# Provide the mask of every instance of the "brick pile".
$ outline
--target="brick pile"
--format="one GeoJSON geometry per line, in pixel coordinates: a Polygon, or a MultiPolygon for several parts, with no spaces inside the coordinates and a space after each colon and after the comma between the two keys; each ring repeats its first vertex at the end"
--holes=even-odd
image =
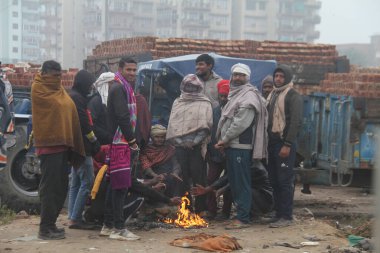
{"type": "MultiPolygon", "coordinates": [[[[42,65],[30,64],[30,68],[18,67],[13,66],[15,65],[9,64],[3,64],[2,67],[6,67],[12,70],[11,71],[7,71],[6,76],[12,85],[17,88],[30,88],[36,74],[40,69],[42,65]]],[[[64,87],[68,89],[72,86],[74,78],[76,74],[79,70],[75,68],[70,68],[67,70],[62,70],[62,77],[61,82],[64,87]]]]}
{"type": "Polygon", "coordinates": [[[295,88],[302,94],[307,95],[313,92],[320,92],[338,95],[343,95],[355,97],[372,98],[380,98],[380,72],[369,72],[365,69],[356,69],[355,71],[348,73],[330,73],[326,74],[325,79],[321,81],[319,86],[303,86],[299,85],[295,88]]]}
{"type": "Polygon", "coordinates": [[[264,41],[263,42],[248,40],[199,40],[182,38],[134,37],[103,42],[93,50],[93,55],[87,58],[88,67],[90,68],[91,60],[95,60],[109,58],[108,65],[115,65],[120,56],[134,56],[144,54],[149,54],[152,59],[157,59],[197,53],[213,52],[225,56],[263,60],[275,60],[279,63],[287,64],[291,66],[295,73],[295,83],[301,84],[316,85],[321,81],[326,73],[336,72],[336,63],[338,58],[338,54],[335,45],[316,44],[292,42],[264,41]]]}
{"type": "Polygon", "coordinates": [[[298,63],[328,65],[334,65],[338,55],[334,44],[333,45],[287,42],[267,41],[262,42],[249,40],[198,40],[186,38],[168,38],[146,37],[135,37],[102,42],[93,49],[93,55],[87,57],[91,59],[110,57],[116,57],[122,55],[133,55],[146,52],[152,53],[153,59],[157,59],[197,53],[209,52],[213,52],[227,56],[243,58],[250,58],[266,60],[276,60],[281,63],[298,63]]]}

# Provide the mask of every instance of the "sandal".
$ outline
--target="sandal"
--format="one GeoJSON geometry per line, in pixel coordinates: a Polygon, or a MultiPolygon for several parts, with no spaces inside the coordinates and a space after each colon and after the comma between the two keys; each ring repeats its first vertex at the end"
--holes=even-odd
{"type": "Polygon", "coordinates": [[[239,229],[246,228],[250,227],[250,224],[241,222],[242,221],[236,220],[234,220],[228,224],[225,228],[226,230],[239,229]]]}

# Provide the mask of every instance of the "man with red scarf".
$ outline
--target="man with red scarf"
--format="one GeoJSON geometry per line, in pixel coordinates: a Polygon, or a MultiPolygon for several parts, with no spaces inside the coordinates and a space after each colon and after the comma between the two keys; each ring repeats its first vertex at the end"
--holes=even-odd
{"type": "Polygon", "coordinates": [[[183,186],[183,181],[180,177],[181,171],[180,165],[176,158],[175,153],[175,146],[165,143],[166,134],[167,130],[164,126],[157,124],[152,126],[150,135],[152,139],[152,144],[148,144],[145,149],[141,151],[140,157],[141,165],[143,174],[148,178],[152,178],[163,182],[165,190],[164,191],[165,195],[169,197],[183,196],[185,192],[184,193],[183,186]]]}

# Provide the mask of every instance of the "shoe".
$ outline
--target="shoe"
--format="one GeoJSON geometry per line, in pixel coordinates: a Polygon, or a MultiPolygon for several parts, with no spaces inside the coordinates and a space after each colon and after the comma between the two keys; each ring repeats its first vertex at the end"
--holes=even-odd
{"type": "Polygon", "coordinates": [[[69,224],[69,229],[73,229],[90,230],[95,230],[98,228],[95,225],[86,223],[81,221],[80,222],[76,222],[70,225],[69,224]]]}
{"type": "Polygon", "coordinates": [[[248,223],[244,223],[236,219],[237,220],[230,221],[232,222],[228,224],[225,228],[227,230],[239,229],[246,228],[250,227],[250,224],[248,223]]]}
{"type": "Polygon", "coordinates": [[[230,215],[224,214],[225,213],[221,213],[219,214],[215,217],[215,221],[226,221],[230,219],[230,215]]]}
{"type": "Polygon", "coordinates": [[[311,194],[312,193],[310,189],[307,189],[303,188],[302,190],[301,188],[301,193],[306,194],[311,194]]]}
{"type": "Polygon", "coordinates": [[[110,239],[121,240],[139,240],[140,238],[141,237],[134,234],[130,231],[126,229],[121,229],[123,230],[114,230],[109,236],[110,239]]]}
{"type": "Polygon", "coordinates": [[[103,226],[99,234],[101,236],[110,236],[113,231],[113,228],[110,228],[104,225],[103,226]]]}
{"type": "Polygon", "coordinates": [[[61,233],[65,233],[65,229],[63,228],[59,228],[55,225],[50,229],[54,232],[61,233]]]}
{"type": "Polygon", "coordinates": [[[49,230],[40,230],[38,236],[39,239],[44,240],[57,240],[64,239],[65,237],[65,233],[63,232],[56,232],[51,229],[47,229],[49,230]]]}
{"type": "Polygon", "coordinates": [[[289,226],[293,224],[293,221],[291,220],[287,220],[282,218],[277,221],[272,223],[270,223],[269,227],[272,228],[280,228],[289,226]]]}
{"type": "Polygon", "coordinates": [[[277,221],[281,219],[278,217],[270,217],[272,218],[264,217],[260,217],[260,223],[263,224],[268,224],[277,222],[277,221]]]}

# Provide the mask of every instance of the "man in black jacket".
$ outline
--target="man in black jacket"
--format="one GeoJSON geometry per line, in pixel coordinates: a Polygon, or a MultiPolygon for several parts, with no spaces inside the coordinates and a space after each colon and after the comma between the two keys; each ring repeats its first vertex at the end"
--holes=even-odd
{"type": "Polygon", "coordinates": [[[71,168],[71,179],[69,191],[68,217],[70,221],[70,225],[69,228],[76,229],[90,229],[93,228],[82,222],[82,215],[93,181],[93,166],[92,155],[95,155],[100,149],[100,145],[93,131],[91,116],[87,108],[88,99],[87,97],[91,90],[92,85],[96,78],[90,73],[85,70],[80,70],[75,77],[73,86],[69,93],[76,106],[80,122],[86,156],[84,164],[78,169],[71,168]]]}
{"type": "Polygon", "coordinates": [[[275,207],[276,215],[269,226],[274,228],[288,226],[292,224],[293,201],[294,185],[294,173],[293,169],[296,155],[296,139],[301,126],[303,101],[301,96],[293,88],[291,69],[287,66],[280,66],[275,69],[273,76],[274,82],[274,89],[267,98],[269,118],[268,121],[268,134],[269,138],[268,151],[269,156],[268,163],[268,169],[269,177],[274,191],[275,207]]]}
{"type": "MultiPolygon", "coordinates": [[[[115,80],[112,84],[108,94],[107,105],[107,110],[110,133],[118,138],[114,138],[112,145],[127,146],[128,151],[136,152],[140,149],[137,144],[135,131],[137,114],[136,107],[136,98],[134,93],[132,84],[134,83],[137,69],[137,63],[133,59],[127,58],[120,58],[118,71],[115,75],[115,80]],[[115,135],[118,129],[121,131],[115,135]]],[[[110,239],[125,240],[138,240],[140,237],[127,230],[125,227],[123,216],[123,202],[127,194],[129,181],[124,179],[131,177],[129,163],[127,168],[119,169],[109,173],[111,178],[107,184],[107,191],[105,203],[105,214],[104,225],[100,233],[102,235],[109,235],[110,239]],[[113,180],[113,178],[122,178],[125,180],[113,180]]],[[[111,158],[110,163],[118,163],[111,158]]],[[[129,156],[130,152],[125,152],[126,156],[129,156]]]]}

